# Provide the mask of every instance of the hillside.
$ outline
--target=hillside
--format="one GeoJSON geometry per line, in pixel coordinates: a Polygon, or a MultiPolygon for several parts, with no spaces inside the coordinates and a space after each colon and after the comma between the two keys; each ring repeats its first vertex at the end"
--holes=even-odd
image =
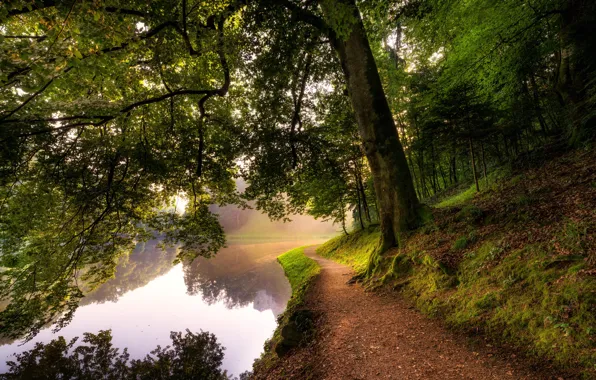
{"type": "Polygon", "coordinates": [[[360,378],[385,378],[396,374],[404,378],[474,378],[481,375],[492,378],[593,378],[596,374],[596,244],[593,233],[596,222],[596,156],[594,150],[567,153],[550,160],[526,160],[524,167],[518,163],[493,175],[489,189],[477,194],[466,189],[438,201],[432,209],[433,220],[403,239],[403,247],[393,249],[381,256],[375,255],[380,233],[375,226],[334,238],[316,249],[317,254],[352,267],[362,284],[350,289],[349,270],[342,267],[326,271],[323,259],[322,272],[307,295],[304,307],[314,310],[315,336],[265,371],[258,367],[257,378],[275,378],[281,374],[294,378],[333,378],[333,372],[360,378]],[[392,346],[405,347],[406,351],[395,350],[392,346]]]}

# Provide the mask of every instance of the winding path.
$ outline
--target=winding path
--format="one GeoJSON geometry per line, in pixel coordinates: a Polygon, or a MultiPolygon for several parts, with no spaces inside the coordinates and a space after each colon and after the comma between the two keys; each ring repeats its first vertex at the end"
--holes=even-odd
{"type": "Polygon", "coordinates": [[[318,262],[322,269],[307,298],[305,305],[316,313],[317,337],[312,345],[301,349],[285,360],[283,371],[276,374],[282,378],[343,379],[549,379],[563,379],[553,374],[549,368],[532,369],[524,360],[510,353],[506,354],[477,339],[472,340],[449,331],[440,325],[438,321],[431,320],[416,311],[397,295],[366,292],[360,285],[347,285],[352,273],[350,268],[316,255],[314,246],[305,250],[306,254],[318,262]]]}

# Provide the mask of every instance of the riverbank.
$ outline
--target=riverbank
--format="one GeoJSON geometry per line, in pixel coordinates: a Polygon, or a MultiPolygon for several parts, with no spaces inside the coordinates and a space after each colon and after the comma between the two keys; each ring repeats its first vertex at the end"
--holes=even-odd
{"type": "Polygon", "coordinates": [[[290,351],[308,342],[314,333],[313,316],[312,311],[305,306],[306,298],[314,281],[319,274],[321,269],[317,262],[305,255],[305,250],[314,250],[314,248],[301,247],[290,250],[279,256],[277,260],[284,270],[292,289],[292,295],[287,304],[286,310],[277,318],[278,326],[273,335],[264,345],[264,352],[254,365],[252,379],[259,379],[271,378],[272,374],[280,375],[279,370],[284,359],[290,351]]]}
{"type": "Polygon", "coordinates": [[[480,194],[462,192],[440,202],[441,206],[433,209],[433,221],[405,238],[403,247],[379,256],[374,255],[379,233],[375,227],[330,240],[317,249],[317,253],[335,261],[325,260],[308,248],[305,253],[321,265],[321,274],[313,279],[301,307],[312,311],[314,334],[310,340],[270,363],[267,371],[255,371],[255,377],[261,379],[409,378],[442,379],[510,378],[523,379],[595,378],[596,283],[594,230],[596,202],[596,158],[593,151],[566,154],[534,169],[510,171],[480,194]],[[353,275],[366,273],[370,273],[361,284],[348,285],[353,275]]]}

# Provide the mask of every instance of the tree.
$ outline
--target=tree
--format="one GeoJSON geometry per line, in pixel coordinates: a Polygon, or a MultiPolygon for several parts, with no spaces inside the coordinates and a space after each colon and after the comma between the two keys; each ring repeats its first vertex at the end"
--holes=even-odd
{"type": "Polygon", "coordinates": [[[178,259],[214,255],[224,243],[223,232],[215,215],[209,212],[209,205],[240,201],[233,185],[240,142],[225,96],[230,88],[230,67],[238,57],[232,48],[237,37],[230,18],[234,8],[221,8],[219,2],[174,4],[170,2],[96,2],[14,1],[0,5],[2,29],[0,63],[0,138],[2,145],[0,156],[0,251],[4,268],[0,296],[13,302],[0,315],[0,332],[15,338],[26,332],[34,334],[49,321],[58,319],[58,328],[70,320],[82,296],[80,281],[90,290],[113,275],[119,257],[129,254],[136,241],[150,239],[156,231],[164,234],[166,243],[183,243],[178,259]],[[183,194],[190,200],[184,214],[172,208],[176,195],[183,194]]]}
{"type": "Polygon", "coordinates": [[[221,367],[225,349],[217,342],[215,335],[205,332],[195,334],[187,330],[185,335],[179,332],[171,332],[172,345],[164,348],[158,346],[142,360],[131,360],[126,348],[121,354],[118,348],[113,348],[111,331],[107,330],[96,334],[85,333],[81,345],[76,345],[77,337],[67,343],[62,336],[46,344],[37,343],[33,349],[16,355],[16,361],[8,362],[9,369],[8,373],[0,375],[1,379],[68,379],[89,380],[101,378],[106,379],[162,379],[166,378],[187,379],[226,380],[231,379],[221,367]]]}

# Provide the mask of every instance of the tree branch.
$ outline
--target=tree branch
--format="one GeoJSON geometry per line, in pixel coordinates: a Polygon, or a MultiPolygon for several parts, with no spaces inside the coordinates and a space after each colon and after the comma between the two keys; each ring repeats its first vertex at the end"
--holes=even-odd
{"type": "Polygon", "coordinates": [[[300,21],[304,22],[313,26],[322,32],[335,34],[332,30],[322,18],[316,15],[310,11],[303,8],[289,0],[276,0],[275,4],[279,5],[291,11],[293,16],[297,18],[300,21]]]}

